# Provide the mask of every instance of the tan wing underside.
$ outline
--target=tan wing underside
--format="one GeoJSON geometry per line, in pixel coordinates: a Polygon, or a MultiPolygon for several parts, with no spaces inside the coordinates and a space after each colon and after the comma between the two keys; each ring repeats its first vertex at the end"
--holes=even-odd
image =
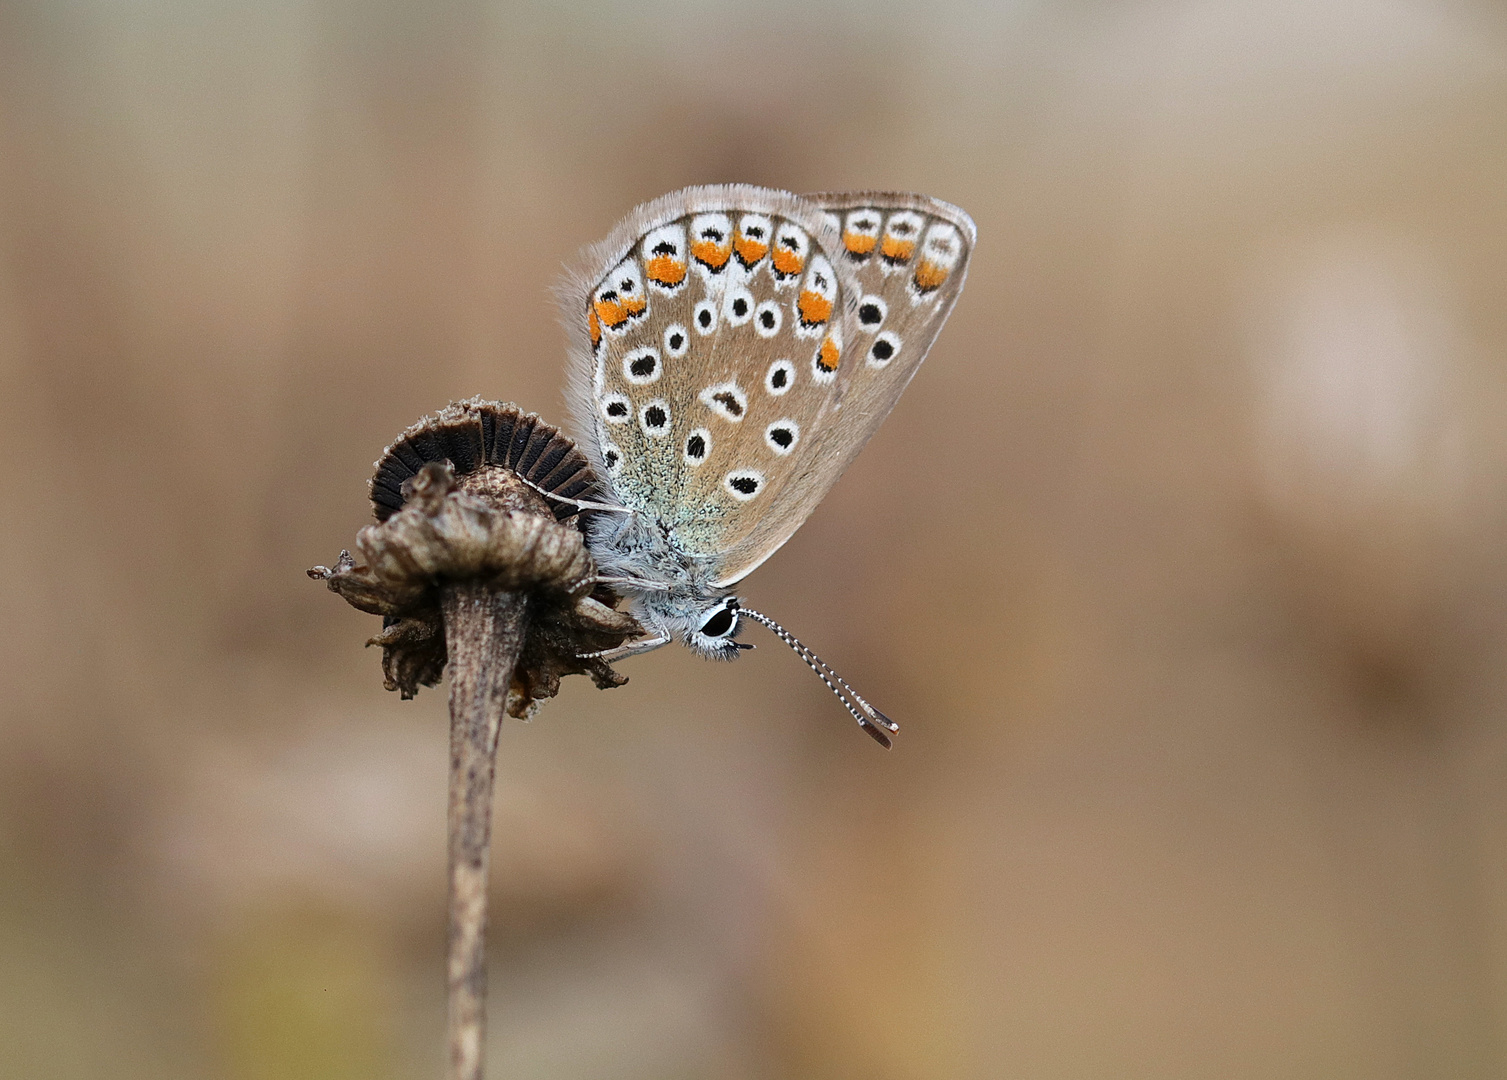
{"type": "MultiPolygon", "coordinates": [[[[853,272],[859,295],[844,322],[844,356],[838,372],[838,390],[798,493],[783,500],[724,557],[721,584],[731,584],[747,575],[795,533],[885,419],[916,372],[961,291],[975,237],[975,225],[965,212],[940,200],[904,193],[836,193],[804,196],[809,201],[845,220],[856,211],[873,210],[881,222],[874,248],[866,254],[849,249],[865,247],[859,236],[843,230],[834,263],[841,262],[853,272]],[[924,292],[916,287],[917,270],[922,266],[922,243],[918,242],[908,256],[886,260],[882,251],[887,223],[897,213],[913,213],[922,218],[921,240],[933,226],[951,226],[959,240],[952,267],[932,266],[922,278],[929,287],[924,292]],[[899,346],[880,367],[878,358],[869,359],[875,343],[886,332],[899,338],[899,346]],[[879,323],[864,323],[861,318],[864,297],[878,297],[886,310],[879,323]]],[[[891,244],[893,255],[904,256],[904,251],[891,244]]]]}
{"type": "MultiPolygon", "coordinates": [[[[686,552],[709,559],[718,584],[733,584],[762,562],[797,530],[894,405],[958,294],[973,240],[972,222],[958,209],[917,195],[871,194],[798,197],[767,189],[733,186],[686,189],[639,208],[588,255],[588,267],[561,291],[573,347],[572,406],[594,464],[618,499],[661,520],[686,552]],[[917,278],[923,241],[931,224],[950,225],[960,238],[951,268],[917,278]],[[879,229],[871,252],[843,236],[842,219],[852,207],[871,209],[879,229]],[[774,272],[785,224],[806,240],[799,268],[792,276],[774,272]],[[885,229],[896,214],[917,225],[911,251],[896,243],[884,260],[885,229]],[[882,366],[869,360],[876,340],[887,331],[901,344],[882,366]],[[820,256],[829,264],[828,311],[808,294],[819,280],[820,256]],[[885,316],[878,324],[861,321],[860,299],[877,297],[885,316]],[[651,348],[657,354],[657,373],[647,380],[630,366],[651,348]],[[769,373],[776,361],[789,361],[788,385],[778,394],[769,373]],[[688,441],[697,432],[710,445],[697,463],[687,457],[688,441]],[[740,229],[757,229],[762,218],[768,223],[766,252],[740,229]],[[740,499],[730,480],[759,479],[755,495],[740,499]],[[760,334],[759,318],[769,306],[778,310],[778,326],[760,334]],[[715,309],[715,325],[703,334],[697,318],[707,304],[715,309]],[[684,328],[685,347],[678,356],[672,342],[674,327],[684,328]],[[722,215],[726,245],[710,244],[722,215]],[[786,428],[792,444],[781,454],[783,437],[770,426],[786,428]],[[836,372],[824,370],[838,345],[836,372]],[[667,417],[661,428],[652,410],[657,405],[667,417]]],[[[787,250],[782,269],[796,265],[787,250]]]]}

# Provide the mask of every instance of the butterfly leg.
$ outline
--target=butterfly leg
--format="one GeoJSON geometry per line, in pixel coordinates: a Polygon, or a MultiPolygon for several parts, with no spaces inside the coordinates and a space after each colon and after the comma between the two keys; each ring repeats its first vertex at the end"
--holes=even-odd
{"type": "Polygon", "coordinates": [[[610,586],[619,586],[647,591],[667,591],[672,587],[668,583],[638,578],[615,576],[599,576],[592,579],[595,584],[602,584],[610,586]]]}
{"type": "Polygon", "coordinates": [[[671,637],[665,633],[652,638],[640,639],[609,650],[591,653],[581,654],[581,658],[596,658],[610,664],[624,658],[653,650],[669,643],[671,637]]]}

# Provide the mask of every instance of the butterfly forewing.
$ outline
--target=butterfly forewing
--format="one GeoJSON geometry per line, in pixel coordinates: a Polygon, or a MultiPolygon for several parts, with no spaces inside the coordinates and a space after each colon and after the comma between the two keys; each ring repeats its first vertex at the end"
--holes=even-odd
{"type": "Polygon", "coordinates": [[[858,297],[845,327],[848,346],[842,371],[841,422],[829,432],[823,455],[840,473],[889,414],[920,365],[962,289],[975,236],[974,223],[965,212],[940,200],[902,193],[843,193],[806,196],[829,213],[840,232],[841,258],[853,272],[858,297]]]}
{"type": "Polygon", "coordinates": [[[798,197],[768,189],[731,187],[687,189],[641,207],[590,255],[591,266],[565,290],[566,315],[576,347],[573,402],[594,459],[616,499],[659,520],[685,555],[709,561],[718,584],[732,584],[764,560],[799,527],[899,397],[958,293],[972,242],[972,224],[961,211],[920,197],[884,195],[798,197]]]}

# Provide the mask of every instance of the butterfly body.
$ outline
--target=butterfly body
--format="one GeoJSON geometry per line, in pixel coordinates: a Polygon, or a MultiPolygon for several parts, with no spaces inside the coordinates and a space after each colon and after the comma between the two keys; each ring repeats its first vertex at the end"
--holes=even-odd
{"type": "Polygon", "coordinates": [[[678,638],[707,657],[736,657],[739,607],[730,589],[792,536],[887,415],[919,365],[961,290],[975,234],[971,218],[957,207],[918,195],[867,193],[802,196],[743,184],[685,189],[639,207],[585,257],[560,293],[571,344],[570,401],[584,448],[615,511],[589,514],[587,539],[598,566],[652,634],[644,648],[678,638]]]}

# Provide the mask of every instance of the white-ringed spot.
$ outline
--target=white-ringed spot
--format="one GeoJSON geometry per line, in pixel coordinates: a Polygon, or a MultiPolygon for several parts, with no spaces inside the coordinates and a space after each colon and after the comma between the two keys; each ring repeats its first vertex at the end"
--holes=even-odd
{"type": "Polygon", "coordinates": [[[693,324],[697,332],[703,336],[713,333],[717,328],[718,314],[716,305],[712,301],[704,300],[696,305],[693,315],[693,324]]]}
{"type": "Polygon", "coordinates": [[[623,459],[622,450],[610,443],[603,443],[602,448],[602,454],[603,462],[609,475],[616,476],[621,470],[623,459]]]}
{"type": "Polygon", "coordinates": [[[867,365],[872,368],[881,369],[889,364],[899,352],[902,342],[900,337],[892,331],[883,331],[876,338],[869,350],[866,360],[867,365]]]}
{"type": "Polygon", "coordinates": [[[639,411],[639,423],[645,434],[655,438],[667,436],[671,429],[671,412],[669,404],[663,399],[654,399],[641,407],[639,411]]]}
{"type": "Polygon", "coordinates": [[[772,300],[760,303],[754,312],[754,323],[756,331],[760,337],[768,339],[779,333],[783,319],[783,312],[780,304],[772,300]]]}
{"type": "Polygon", "coordinates": [[[881,296],[871,294],[863,296],[859,303],[858,310],[858,319],[861,326],[871,331],[882,325],[888,313],[887,304],[881,296]]]}
{"type": "Polygon", "coordinates": [[[753,316],[754,300],[750,290],[740,285],[728,288],[723,301],[723,313],[726,320],[731,326],[742,326],[748,323],[753,316]]]}
{"type": "Polygon", "coordinates": [[[711,432],[705,428],[696,428],[688,435],[684,447],[684,456],[687,463],[693,467],[701,464],[709,454],[712,444],[711,432]]]}
{"type": "Polygon", "coordinates": [[[715,413],[724,419],[736,423],[742,420],[747,410],[747,394],[733,381],[728,381],[705,388],[699,395],[699,400],[715,413]]]}
{"type": "Polygon", "coordinates": [[[765,478],[761,472],[751,469],[737,469],[729,472],[724,478],[724,488],[738,501],[747,501],[755,497],[763,487],[765,478]]]}
{"type": "Polygon", "coordinates": [[[666,330],[664,336],[664,344],[666,353],[672,358],[681,358],[688,352],[689,346],[688,332],[684,326],[678,323],[670,325],[666,330]]]}
{"type": "Polygon", "coordinates": [[[800,434],[799,424],[787,418],[771,423],[766,429],[764,434],[765,442],[774,453],[781,456],[788,454],[792,451],[799,440],[800,434]]]}
{"type": "Polygon", "coordinates": [[[766,391],[773,396],[780,396],[788,392],[794,385],[796,370],[795,366],[787,359],[780,359],[771,364],[765,379],[766,391]]]}
{"type": "Polygon", "coordinates": [[[663,370],[657,349],[647,346],[634,349],[625,355],[622,362],[622,370],[625,378],[631,385],[648,385],[658,380],[663,370]]]}
{"type": "Polygon", "coordinates": [[[611,393],[603,396],[600,400],[601,413],[608,424],[624,424],[630,420],[632,414],[631,401],[626,395],[618,393],[611,393]]]}

